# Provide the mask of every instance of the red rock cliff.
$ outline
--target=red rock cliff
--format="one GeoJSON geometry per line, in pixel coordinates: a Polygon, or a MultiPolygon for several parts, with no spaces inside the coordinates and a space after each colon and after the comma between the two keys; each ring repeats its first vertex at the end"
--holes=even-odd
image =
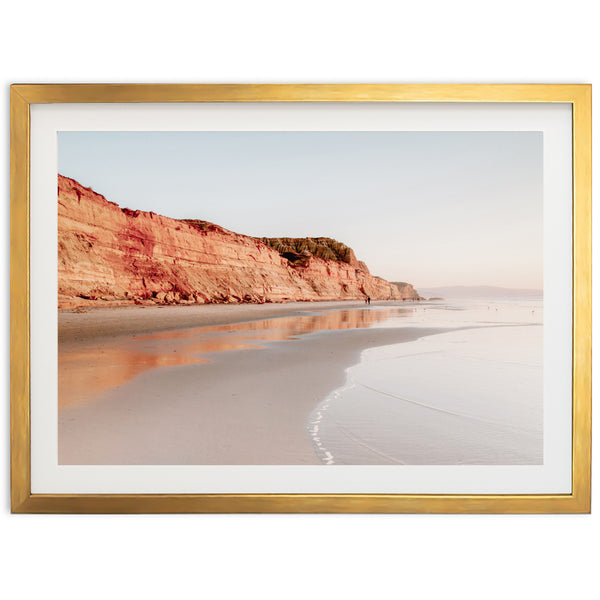
{"type": "Polygon", "coordinates": [[[75,181],[58,175],[58,282],[59,308],[101,304],[162,303],[266,302],[303,301],[365,298],[365,294],[374,299],[399,299],[412,297],[409,290],[403,290],[380,278],[370,275],[365,265],[356,260],[352,251],[347,262],[305,253],[300,260],[290,260],[262,240],[234,233],[216,225],[201,221],[181,221],[146,212],[123,209],[75,181]]]}

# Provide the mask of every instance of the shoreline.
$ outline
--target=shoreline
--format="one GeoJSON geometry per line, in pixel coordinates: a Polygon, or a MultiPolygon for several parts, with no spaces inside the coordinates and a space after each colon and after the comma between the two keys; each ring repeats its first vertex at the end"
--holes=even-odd
{"type": "MultiPolygon", "coordinates": [[[[290,337],[277,339],[260,334],[253,339],[253,348],[203,353],[198,356],[211,362],[154,367],[135,374],[120,384],[100,390],[94,398],[59,409],[59,464],[275,464],[286,465],[322,464],[316,454],[308,430],[309,415],[325,397],[344,382],[347,368],[359,362],[364,349],[413,340],[445,330],[436,328],[412,327],[393,328],[367,327],[324,329],[299,334],[292,329],[290,337]]],[[[94,311],[79,335],[73,335],[75,321],[64,322],[59,350],[86,349],[97,343],[99,352],[104,348],[122,348],[143,342],[133,333],[167,331],[189,324],[188,328],[210,326],[221,320],[222,325],[285,317],[310,317],[307,312],[365,308],[364,303],[336,302],[332,303],[293,303],[274,306],[257,305],[254,310],[239,310],[240,306],[214,306],[217,310],[191,311],[182,318],[175,313],[188,312],[188,307],[137,311],[140,316],[127,323],[127,334],[115,321],[128,316],[129,309],[117,311],[108,323],[102,323],[107,311],[94,311]]],[[[167,357],[177,351],[177,334],[160,336],[159,348],[167,357]]],[[[405,303],[379,303],[396,308],[405,303]]],[[[91,313],[79,313],[73,317],[85,317],[91,313]]]]}
{"type": "Polygon", "coordinates": [[[312,435],[324,464],[348,465],[371,464],[432,465],[543,465],[543,416],[542,367],[535,364],[536,340],[541,341],[541,324],[507,324],[499,327],[462,327],[399,344],[370,348],[362,352],[360,361],[347,369],[345,383],[328,394],[311,415],[312,435]],[[436,376],[437,384],[428,388],[427,377],[436,376]],[[396,369],[381,368],[390,361],[395,361],[396,369]],[[514,393],[514,384],[517,380],[522,393],[514,393]]]}

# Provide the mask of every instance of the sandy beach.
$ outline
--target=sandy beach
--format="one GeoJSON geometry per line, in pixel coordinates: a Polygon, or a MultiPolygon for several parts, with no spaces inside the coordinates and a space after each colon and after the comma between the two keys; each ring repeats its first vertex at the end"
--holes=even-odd
{"type": "MultiPolygon", "coordinates": [[[[351,301],[299,302],[255,304],[226,304],[151,306],[93,307],[82,309],[58,310],[58,343],[92,340],[129,334],[156,332],[195,327],[220,325],[287,316],[299,316],[308,311],[316,311],[361,308],[365,308],[364,301],[351,301]]],[[[395,301],[374,301],[372,305],[394,308],[405,308],[415,305],[412,301],[403,302],[395,301]]]]}
{"type": "Polygon", "coordinates": [[[387,317],[409,310],[410,303],[382,302],[370,308],[359,302],[323,302],[309,303],[147,307],[127,307],[59,312],[59,464],[320,464],[307,430],[307,421],[312,411],[331,391],[344,383],[346,369],[359,361],[361,352],[367,348],[408,341],[442,331],[435,328],[414,327],[388,328],[379,326],[387,317]]]}

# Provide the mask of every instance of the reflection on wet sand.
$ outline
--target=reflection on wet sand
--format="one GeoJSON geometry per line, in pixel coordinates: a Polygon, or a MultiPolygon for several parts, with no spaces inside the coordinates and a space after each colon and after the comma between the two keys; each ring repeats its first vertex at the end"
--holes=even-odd
{"type": "Polygon", "coordinates": [[[255,339],[280,340],[290,339],[292,336],[324,330],[334,330],[364,328],[368,327],[404,313],[411,313],[413,309],[389,309],[375,310],[353,309],[342,309],[307,315],[286,317],[223,325],[211,326],[174,331],[162,332],[143,336],[143,340],[194,338],[205,333],[244,332],[255,339]],[[266,337],[262,337],[262,332],[269,332],[266,337]]]}
{"type": "Polygon", "coordinates": [[[296,336],[318,331],[366,328],[411,310],[402,309],[369,310],[363,309],[342,309],[307,315],[164,332],[147,335],[133,335],[88,347],[59,346],[58,375],[59,409],[92,399],[100,392],[121,385],[148,370],[165,366],[175,366],[211,362],[198,355],[242,349],[257,349],[264,347],[252,342],[290,340],[296,336]]]}
{"type": "Polygon", "coordinates": [[[130,347],[101,347],[59,351],[58,370],[58,386],[59,390],[58,399],[59,408],[63,408],[88,399],[106,389],[120,385],[149,369],[164,366],[175,366],[188,364],[196,362],[200,363],[208,361],[181,354],[174,350],[169,353],[155,354],[137,351],[130,347]]]}

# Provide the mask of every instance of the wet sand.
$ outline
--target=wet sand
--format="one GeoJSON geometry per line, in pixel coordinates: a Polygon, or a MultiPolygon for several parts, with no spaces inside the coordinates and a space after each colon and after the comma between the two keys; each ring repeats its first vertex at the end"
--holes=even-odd
{"type": "MultiPolygon", "coordinates": [[[[59,317],[59,355],[61,408],[59,412],[59,464],[321,464],[313,449],[307,427],[309,415],[326,395],[345,381],[345,369],[358,362],[362,349],[401,342],[440,332],[420,327],[385,328],[377,326],[387,311],[366,309],[363,303],[295,303],[276,305],[233,305],[169,307],[129,307],[91,310],[85,313],[60,312],[59,317]]],[[[382,303],[392,312],[409,308],[403,303],[382,303]]]]}
{"type": "MultiPolygon", "coordinates": [[[[304,314],[308,311],[316,311],[358,308],[366,308],[363,301],[338,301],[336,302],[301,302],[253,304],[226,304],[153,306],[91,307],[83,309],[66,309],[58,311],[58,332],[59,342],[80,341],[138,333],[145,333],[214,325],[219,325],[286,316],[296,316],[304,314]]],[[[406,308],[422,303],[391,301],[374,301],[373,305],[397,308],[406,308]]]]}

